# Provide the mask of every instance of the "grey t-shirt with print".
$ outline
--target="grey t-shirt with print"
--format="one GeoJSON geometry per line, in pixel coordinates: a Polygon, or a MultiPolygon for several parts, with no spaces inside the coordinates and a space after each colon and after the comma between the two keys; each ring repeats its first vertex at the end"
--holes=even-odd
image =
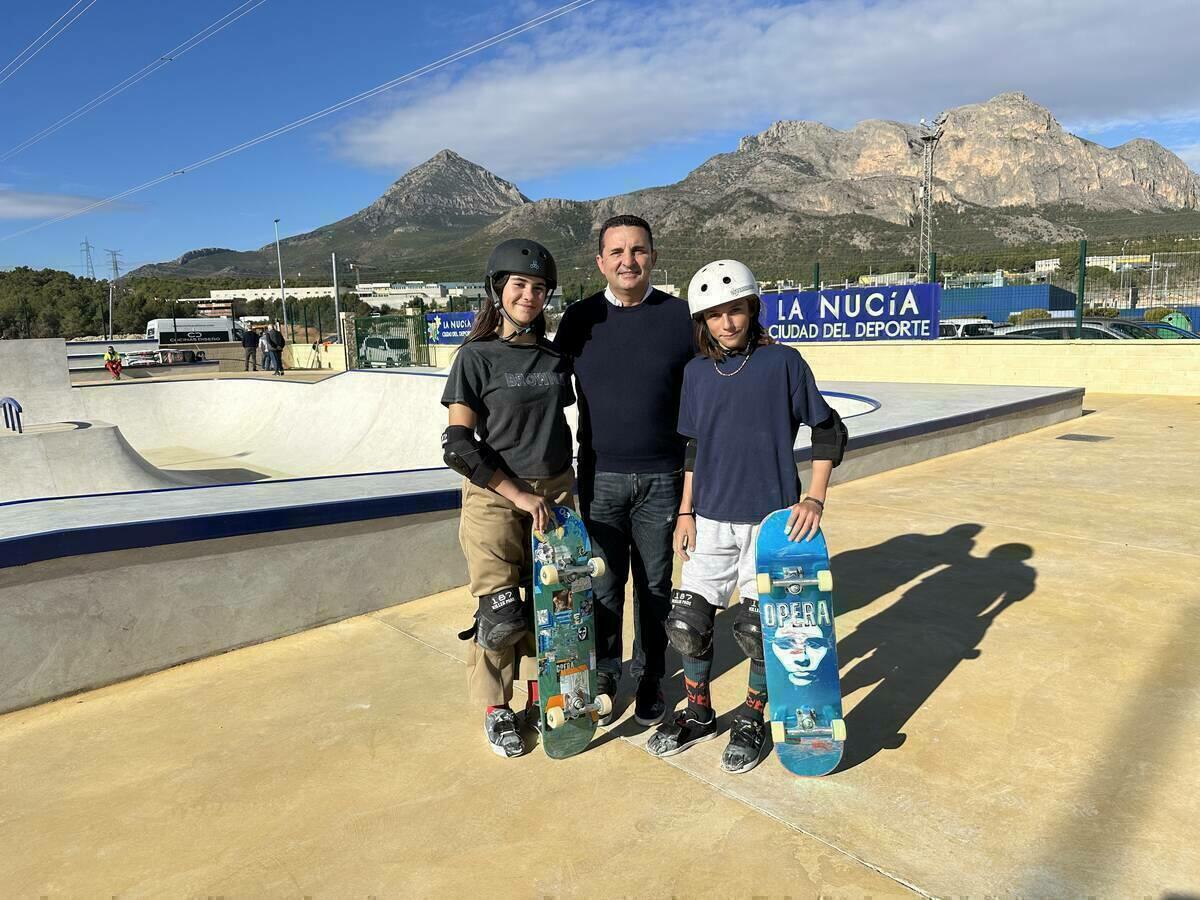
{"type": "Polygon", "coordinates": [[[573,440],[563,411],[576,400],[571,384],[569,360],[542,339],[534,344],[506,343],[494,338],[465,344],[456,353],[441,400],[444,406],[460,403],[470,407],[477,415],[476,433],[502,458],[507,475],[528,478],[541,478],[561,474],[571,465],[573,440]]]}

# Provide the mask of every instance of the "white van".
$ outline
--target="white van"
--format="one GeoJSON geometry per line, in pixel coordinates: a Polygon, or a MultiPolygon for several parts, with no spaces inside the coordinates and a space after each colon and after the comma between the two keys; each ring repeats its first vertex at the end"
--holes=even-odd
{"type": "Polygon", "coordinates": [[[240,321],[226,318],[162,318],[150,320],[146,325],[145,339],[157,340],[160,346],[179,344],[231,342],[240,342],[244,330],[240,321]]]}

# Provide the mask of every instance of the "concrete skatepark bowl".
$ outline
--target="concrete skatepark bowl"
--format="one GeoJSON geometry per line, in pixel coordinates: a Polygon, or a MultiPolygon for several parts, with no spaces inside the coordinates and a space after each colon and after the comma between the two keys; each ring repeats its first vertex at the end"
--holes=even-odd
{"type": "MultiPolygon", "coordinates": [[[[0,341],[0,394],[15,396],[26,409],[26,433],[0,432],[0,465],[5,473],[0,501],[0,572],[39,572],[32,588],[10,585],[14,606],[6,607],[0,582],[0,650],[13,664],[0,672],[0,712],[464,585],[466,568],[456,541],[461,481],[441,461],[443,375],[418,372],[348,372],[314,383],[235,377],[70,386],[62,341],[0,341]],[[329,559],[330,571],[354,571],[353,592],[334,576],[314,580],[304,574],[313,558],[329,559]],[[107,608],[107,616],[47,618],[45,612],[99,603],[107,608]],[[124,616],[158,623],[151,633],[126,633],[114,624],[124,616]],[[91,593],[98,579],[117,588],[100,602],[91,593]],[[214,596],[227,608],[219,615],[207,598],[214,596]],[[267,585],[247,595],[244,585],[256,581],[267,585]],[[139,597],[159,598],[147,607],[139,597]]],[[[851,442],[835,484],[1004,438],[1080,415],[1081,389],[828,383],[822,389],[846,417],[851,442]]],[[[795,455],[802,480],[810,463],[808,432],[802,428],[795,455]]]]}

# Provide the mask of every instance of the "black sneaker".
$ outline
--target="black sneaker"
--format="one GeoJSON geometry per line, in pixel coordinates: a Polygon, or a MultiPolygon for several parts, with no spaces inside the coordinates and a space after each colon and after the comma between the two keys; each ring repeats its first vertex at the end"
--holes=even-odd
{"type": "Polygon", "coordinates": [[[665,700],[658,679],[643,676],[639,682],[635,697],[635,707],[634,718],[637,723],[644,726],[651,726],[659,723],[663,720],[665,713],[665,700]]]}
{"type": "Polygon", "coordinates": [[[699,720],[686,708],[677,714],[672,722],[662,725],[651,737],[646,746],[647,751],[658,757],[668,757],[679,753],[695,744],[715,738],[717,731],[716,717],[711,713],[706,721],[699,720]]]}
{"type": "Polygon", "coordinates": [[[497,708],[485,714],[485,734],[493,752],[502,757],[513,758],[522,755],[525,749],[524,743],[519,734],[516,716],[511,709],[497,708]]]}
{"type": "Polygon", "coordinates": [[[542,732],[542,721],[541,717],[540,704],[533,703],[526,706],[523,714],[524,718],[524,725],[540,735],[542,732]]]}
{"type": "Polygon", "coordinates": [[[721,767],[727,773],[738,774],[750,771],[760,762],[765,741],[765,726],[763,720],[746,716],[734,716],[730,728],[730,741],[722,756],[721,767]]]}
{"type": "Polygon", "coordinates": [[[609,697],[610,705],[610,712],[598,718],[598,726],[608,726],[613,720],[618,683],[617,679],[607,672],[597,671],[597,695],[604,694],[609,697]]]}

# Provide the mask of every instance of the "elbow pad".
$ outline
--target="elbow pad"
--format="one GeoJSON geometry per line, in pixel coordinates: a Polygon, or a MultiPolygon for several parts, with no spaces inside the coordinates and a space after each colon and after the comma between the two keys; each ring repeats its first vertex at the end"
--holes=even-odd
{"type": "Polygon", "coordinates": [[[848,430],[836,410],[831,410],[831,416],[818,426],[812,427],[812,460],[830,460],[836,468],[842,461],[848,441],[848,430]]]}
{"type": "Polygon", "coordinates": [[[693,472],[697,453],[697,443],[695,439],[689,439],[686,444],[685,448],[684,467],[685,472],[693,472]]]}
{"type": "Polygon", "coordinates": [[[499,462],[494,452],[485,444],[477,440],[472,429],[459,425],[451,425],[442,433],[443,459],[447,466],[480,487],[486,487],[499,467],[499,462]]]}

